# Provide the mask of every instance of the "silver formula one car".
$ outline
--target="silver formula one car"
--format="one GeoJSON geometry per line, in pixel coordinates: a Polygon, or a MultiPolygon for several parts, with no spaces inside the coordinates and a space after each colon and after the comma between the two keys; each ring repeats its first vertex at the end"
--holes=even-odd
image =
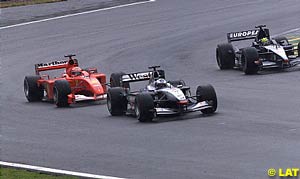
{"type": "Polygon", "coordinates": [[[114,116],[129,114],[136,116],[140,122],[151,122],[156,116],[180,114],[191,112],[200,111],[205,114],[210,114],[215,112],[217,108],[217,97],[214,88],[210,85],[202,86],[198,86],[195,96],[191,96],[190,87],[186,86],[183,80],[171,81],[166,81],[164,71],[156,69],[160,66],[153,66],[148,68],[153,70],[151,71],[141,72],[128,74],[122,73],[112,73],[110,80],[111,88],[108,90],[107,105],[110,114],[114,116]],[[145,88],[141,89],[138,91],[130,91],[130,83],[147,80],[149,81],[145,88]]]}
{"type": "Polygon", "coordinates": [[[288,39],[283,36],[276,37],[274,38],[270,38],[269,29],[265,28],[265,25],[259,25],[253,30],[244,31],[240,32],[232,32],[227,34],[228,43],[219,44],[216,49],[216,56],[218,65],[221,70],[226,69],[231,69],[235,68],[238,69],[243,70],[245,74],[254,74],[263,69],[272,68],[280,68],[280,69],[292,67],[300,64],[300,41],[298,44],[298,48],[289,43],[288,39]],[[247,40],[249,39],[255,39],[250,47],[242,48],[237,48],[231,44],[235,41],[247,40]],[[298,55],[294,55],[297,53],[294,53],[298,51],[298,55]]]}

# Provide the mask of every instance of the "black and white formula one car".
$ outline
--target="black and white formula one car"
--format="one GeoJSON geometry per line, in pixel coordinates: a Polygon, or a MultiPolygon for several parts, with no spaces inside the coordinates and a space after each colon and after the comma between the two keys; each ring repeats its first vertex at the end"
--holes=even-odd
{"type": "Polygon", "coordinates": [[[238,69],[243,70],[245,74],[254,74],[263,69],[272,68],[280,68],[280,69],[292,67],[300,64],[300,41],[298,45],[298,51],[292,44],[290,44],[287,38],[283,36],[276,37],[274,38],[270,38],[269,29],[265,28],[265,25],[260,25],[255,27],[257,29],[238,32],[232,32],[227,34],[228,43],[218,44],[216,50],[216,56],[218,65],[221,70],[226,69],[231,69],[235,68],[238,69]],[[249,39],[255,39],[250,47],[241,48],[239,49],[231,44],[235,41],[247,40],[249,39]],[[295,53],[297,50],[298,52],[296,57],[295,53]]]}
{"type": "Polygon", "coordinates": [[[136,116],[140,122],[151,122],[154,118],[158,116],[189,113],[188,112],[200,111],[205,114],[210,114],[215,112],[217,108],[217,97],[214,88],[210,85],[202,86],[198,86],[195,96],[191,96],[190,87],[186,86],[183,80],[171,81],[166,82],[164,71],[156,69],[160,66],[153,66],[148,68],[153,70],[151,71],[141,72],[129,74],[121,73],[112,73],[110,80],[111,88],[108,90],[107,105],[109,111],[112,116],[119,116],[127,114],[136,116]],[[144,81],[146,80],[150,81],[145,88],[141,89],[138,91],[130,91],[130,82],[144,81]]]}

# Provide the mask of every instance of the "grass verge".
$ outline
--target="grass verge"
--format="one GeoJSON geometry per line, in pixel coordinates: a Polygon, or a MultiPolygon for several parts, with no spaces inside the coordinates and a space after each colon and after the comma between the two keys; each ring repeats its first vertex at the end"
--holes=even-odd
{"type": "MultiPolygon", "coordinates": [[[[298,46],[297,48],[299,41],[300,43],[300,35],[296,35],[298,36],[294,35],[289,37],[288,36],[289,43],[290,43],[295,46],[296,46],[296,49],[298,49],[298,46]]],[[[295,52],[296,57],[297,56],[299,55],[297,50],[295,52]]]]}
{"type": "Polygon", "coordinates": [[[1,167],[0,168],[0,178],[7,179],[79,179],[78,177],[68,176],[59,176],[44,174],[37,172],[32,172],[20,169],[9,168],[1,167]]]}
{"type": "Polygon", "coordinates": [[[19,6],[31,5],[45,3],[51,3],[63,1],[67,1],[65,0],[9,0],[5,1],[1,1],[0,4],[0,8],[5,8],[19,6]]]}

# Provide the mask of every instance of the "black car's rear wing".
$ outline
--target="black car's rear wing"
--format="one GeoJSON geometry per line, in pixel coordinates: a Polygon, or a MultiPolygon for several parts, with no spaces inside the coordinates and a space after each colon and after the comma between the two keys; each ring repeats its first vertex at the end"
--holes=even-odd
{"type": "Polygon", "coordinates": [[[233,32],[227,33],[227,38],[229,43],[234,41],[238,41],[251,39],[255,39],[259,31],[259,29],[255,29],[253,30],[249,30],[238,32],[233,32]]]}
{"type": "Polygon", "coordinates": [[[158,70],[156,71],[147,71],[134,73],[128,74],[123,75],[121,79],[122,83],[127,82],[127,83],[130,82],[135,82],[149,80],[153,77],[154,78],[165,78],[164,71],[162,70],[158,70]]]}
{"type": "Polygon", "coordinates": [[[146,71],[144,72],[140,72],[128,74],[123,75],[121,79],[123,83],[126,82],[133,82],[142,81],[149,80],[151,77],[153,73],[153,71],[146,71]]]}

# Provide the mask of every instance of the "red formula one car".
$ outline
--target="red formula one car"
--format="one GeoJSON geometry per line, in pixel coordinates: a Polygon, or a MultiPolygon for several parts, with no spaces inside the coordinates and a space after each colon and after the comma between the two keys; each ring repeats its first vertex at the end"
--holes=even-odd
{"type": "Polygon", "coordinates": [[[96,68],[89,68],[84,70],[78,67],[78,63],[77,59],[73,58],[76,55],[66,55],[67,60],[50,62],[51,63],[45,63],[35,64],[36,76],[26,76],[24,80],[24,90],[26,98],[29,102],[46,100],[49,101],[53,101],[59,107],[65,107],[69,105],[78,101],[91,100],[99,100],[106,99],[106,95],[107,91],[106,86],[106,74],[98,73],[96,68]],[[41,74],[42,71],[57,70],[60,69],[65,69],[65,72],[59,77],[50,78],[50,76],[41,74]]]}

